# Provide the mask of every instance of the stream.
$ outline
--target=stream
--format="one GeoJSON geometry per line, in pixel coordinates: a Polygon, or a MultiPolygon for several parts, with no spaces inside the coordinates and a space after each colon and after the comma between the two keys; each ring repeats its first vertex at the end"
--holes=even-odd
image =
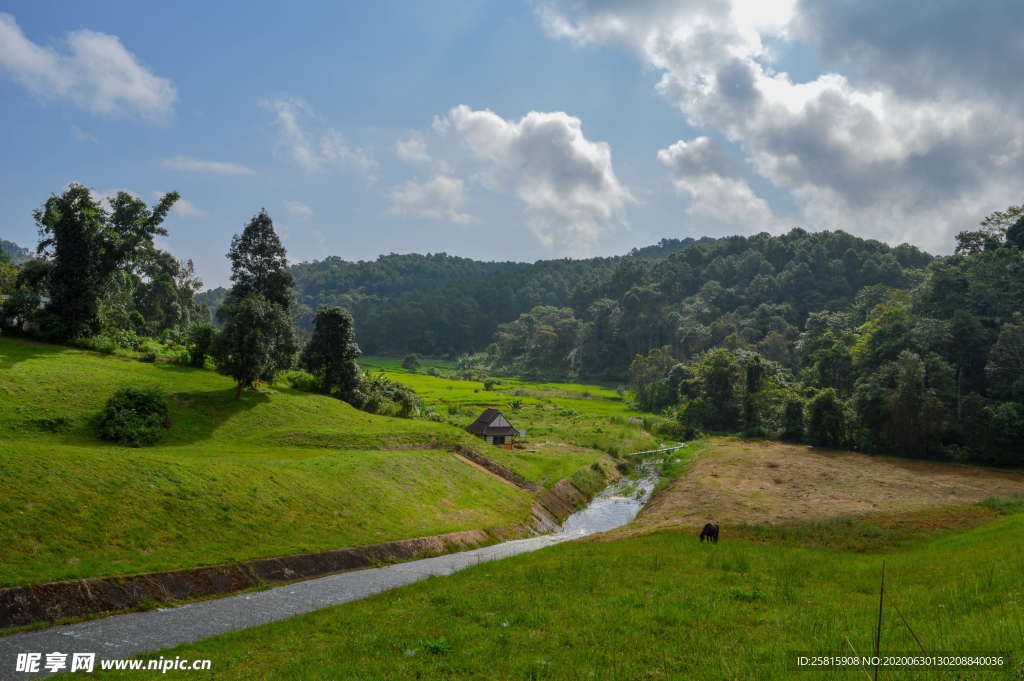
{"type": "Polygon", "coordinates": [[[455,553],[374,568],[352,571],[256,591],[150,611],[125,614],[0,637],[0,680],[48,677],[46,672],[33,674],[15,671],[18,653],[64,653],[96,653],[96,670],[102,659],[125,658],[283,619],[334,605],[361,599],[371,595],[433,576],[447,575],[483,562],[509,557],[619,527],[633,520],[647,501],[658,479],[660,460],[646,460],[636,467],[637,472],[606,487],[583,509],[568,517],[558,532],[455,553]]]}

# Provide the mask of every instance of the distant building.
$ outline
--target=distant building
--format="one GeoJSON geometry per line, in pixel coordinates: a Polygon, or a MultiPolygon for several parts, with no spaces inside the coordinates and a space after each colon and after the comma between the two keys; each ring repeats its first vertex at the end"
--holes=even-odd
{"type": "Polygon", "coordinates": [[[484,410],[481,414],[466,430],[491,444],[508,449],[512,449],[515,438],[521,434],[503,415],[498,409],[489,408],[484,410]]]}

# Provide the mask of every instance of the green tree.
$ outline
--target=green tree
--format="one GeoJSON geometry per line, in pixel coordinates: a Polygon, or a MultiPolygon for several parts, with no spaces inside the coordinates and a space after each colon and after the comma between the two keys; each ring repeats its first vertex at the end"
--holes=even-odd
{"type": "Polygon", "coordinates": [[[289,309],[293,296],[292,289],[293,279],[287,268],[286,252],[274,230],[272,222],[264,210],[247,224],[241,235],[233,237],[228,256],[232,263],[232,287],[217,314],[224,324],[214,349],[219,372],[233,377],[237,382],[236,400],[243,388],[255,386],[260,381],[272,381],[277,372],[291,367],[298,348],[289,309]]]}
{"type": "Polygon", "coordinates": [[[141,265],[142,275],[133,291],[133,304],[144,320],[146,331],[149,335],[156,335],[165,329],[179,330],[209,320],[209,312],[195,300],[195,294],[202,288],[202,283],[195,275],[194,263],[190,260],[180,261],[169,253],[154,249],[141,265]]]}
{"type": "Polygon", "coordinates": [[[646,355],[636,355],[630,365],[630,385],[634,393],[636,403],[639,408],[646,411],[658,411],[674,403],[678,396],[671,394],[668,384],[667,377],[669,372],[676,363],[676,359],[671,354],[668,345],[650,350],[646,355]]]}
{"type": "Polygon", "coordinates": [[[302,352],[300,363],[305,369],[318,378],[323,392],[327,394],[337,394],[344,399],[350,399],[353,391],[360,383],[361,371],[355,360],[362,354],[357,344],[353,320],[351,314],[345,309],[338,307],[325,307],[318,311],[315,318],[313,336],[302,352]]]}
{"type": "Polygon", "coordinates": [[[20,269],[11,263],[6,253],[0,252],[0,295],[8,295],[15,290],[17,280],[20,269]]]}
{"type": "Polygon", "coordinates": [[[1019,249],[1024,250],[1024,216],[1022,216],[1012,225],[1007,229],[1006,236],[1006,245],[1019,249]]]}
{"type": "Polygon", "coordinates": [[[991,456],[995,463],[1006,465],[1019,466],[1024,464],[1024,442],[1021,435],[1024,431],[1024,404],[1013,402],[1003,402],[989,408],[989,421],[991,428],[990,440],[991,444],[991,456]]]}
{"type": "Polygon", "coordinates": [[[153,247],[153,236],[168,234],[160,225],[179,196],[176,192],[167,193],[151,210],[145,203],[125,192],[120,192],[110,203],[110,211],[105,210],[92,199],[89,188],[73,183],[62,195],[51,197],[34,215],[41,236],[38,251],[49,264],[46,286],[50,299],[48,310],[53,318],[49,330],[61,340],[82,337],[96,332],[99,325],[99,303],[110,277],[119,270],[132,270],[153,247]]]}
{"type": "Polygon", "coordinates": [[[784,440],[795,442],[799,442],[803,440],[804,434],[804,401],[797,397],[792,397],[786,400],[783,416],[783,423],[781,437],[784,440]]]}
{"type": "Polygon", "coordinates": [[[251,219],[241,234],[233,237],[228,257],[231,261],[233,286],[228,297],[239,300],[253,294],[257,294],[288,312],[292,304],[294,279],[289,271],[286,251],[275,231],[270,217],[264,210],[251,219]]]}
{"type": "Polygon", "coordinates": [[[905,349],[896,361],[895,385],[888,395],[888,411],[890,418],[889,437],[895,450],[902,454],[925,454],[936,445],[943,429],[945,417],[942,405],[934,390],[926,382],[925,364],[916,353],[905,349]]]}
{"type": "Polygon", "coordinates": [[[421,368],[420,355],[417,353],[410,353],[405,356],[402,363],[402,368],[403,368],[413,373],[417,372],[421,368]]]}
{"type": "Polygon", "coordinates": [[[1024,403],[1024,315],[1018,314],[1012,322],[1003,325],[996,342],[990,351],[985,369],[991,388],[992,395],[1000,399],[1024,403]]]}
{"type": "Polygon", "coordinates": [[[845,444],[847,435],[847,425],[844,405],[834,388],[828,388],[820,391],[812,398],[808,407],[807,437],[809,442],[815,446],[828,447],[840,447],[845,444]]]}
{"type": "Polygon", "coordinates": [[[294,333],[290,318],[281,307],[256,294],[251,294],[226,306],[226,320],[214,346],[214,355],[219,373],[229,376],[236,381],[236,399],[240,399],[242,389],[255,387],[259,382],[271,382],[278,371],[290,368],[296,349],[294,333]]]}
{"type": "Polygon", "coordinates": [[[189,365],[196,367],[204,367],[206,358],[213,355],[216,344],[217,330],[208,322],[193,325],[188,330],[186,336],[186,345],[189,365]]]}
{"type": "Polygon", "coordinates": [[[744,372],[734,353],[728,350],[720,348],[708,353],[700,360],[698,372],[703,382],[703,394],[715,408],[715,414],[707,425],[718,430],[734,430],[738,427],[741,414],[740,409],[741,396],[744,392],[744,372]]]}

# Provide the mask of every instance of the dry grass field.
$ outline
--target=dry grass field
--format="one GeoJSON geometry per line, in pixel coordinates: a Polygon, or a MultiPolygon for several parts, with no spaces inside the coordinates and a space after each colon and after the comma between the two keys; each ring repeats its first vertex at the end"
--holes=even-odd
{"type": "Polygon", "coordinates": [[[697,528],[709,520],[728,525],[792,522],[841,516],[858,516],[897,514],[972,503],[993,497],[1005,497],[1024,494],[1024,473],[953,464],[886,457],[761,441],[720,438],[711,440],[688,462],[687,470],[654,498],[631,528],[621,531],[627,534],[646,533],[662,529],[697,528]]]}

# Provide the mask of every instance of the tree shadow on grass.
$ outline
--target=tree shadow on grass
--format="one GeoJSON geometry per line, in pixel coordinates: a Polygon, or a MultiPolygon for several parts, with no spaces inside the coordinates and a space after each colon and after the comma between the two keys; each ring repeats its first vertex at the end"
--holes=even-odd
{"type": "Polygon", "coordinates": [[[175,393],[170,396],[172,425],[167,437],[159,444],[170,446],[190,444],[210,439],[224,423],[236,416],[268,402],[270,398],[267,394],[253,390],[244,390],[239,400],[235,398],[235,387],[225,389],[209,391],[175,393]]]}
{"type": "Polygon", "coordinates": [[[13,335],[2,333],[0,337],[5,341],[14,341],[10,342],[0,343],[0,370],[13,368],[17,364],[27,360],[36,359],[59,354],[68,349],[64,346],[44,343],[13,335]]]}

